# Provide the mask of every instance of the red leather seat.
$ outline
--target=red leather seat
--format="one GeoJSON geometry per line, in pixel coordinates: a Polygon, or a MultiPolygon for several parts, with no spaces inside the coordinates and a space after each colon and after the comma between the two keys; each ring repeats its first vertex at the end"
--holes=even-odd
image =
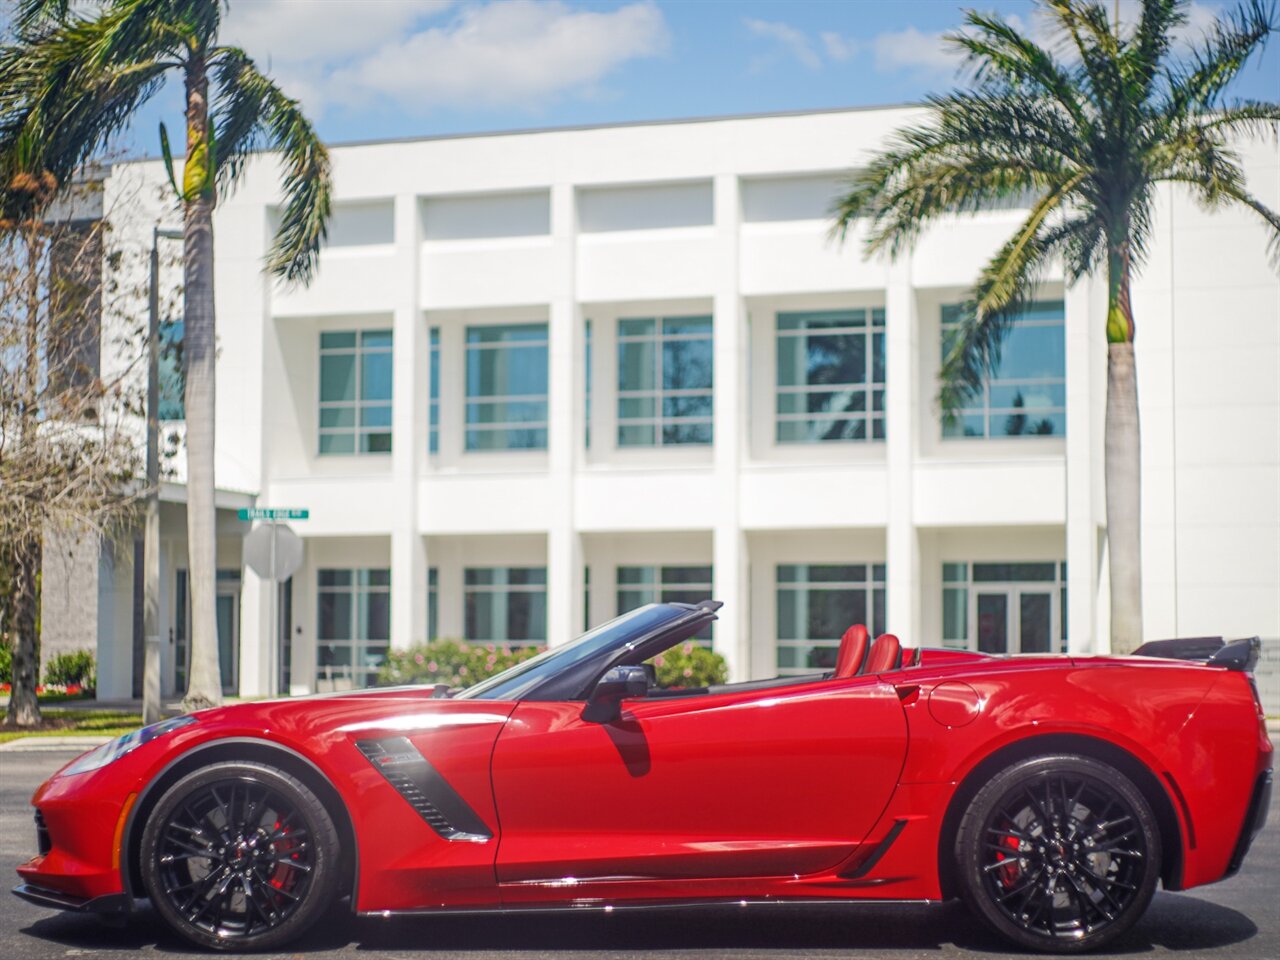
{"type": "Polygon", "coordinates": [[[919,648],[909,648],[903,649],[901,666],[905,668],[918,665],[921,659],[921,652],[919,648]]]}
{"type": "Polygon", "coordinates": [[[860,673],[867,655],[869,643],[869,632],[863,624],[856,624],[847,629],[842,638],[838,653],[835,670],[833,674],[834,678],[850,678],[860,673]]]}
{"type": "Polygon", "coordinates": [[[863,672],[870,674],[880,673],[899,668],[901,664],[901,646],[898,638],[891,634],[884,634],[877,638],[872,646],[863,672]]]}

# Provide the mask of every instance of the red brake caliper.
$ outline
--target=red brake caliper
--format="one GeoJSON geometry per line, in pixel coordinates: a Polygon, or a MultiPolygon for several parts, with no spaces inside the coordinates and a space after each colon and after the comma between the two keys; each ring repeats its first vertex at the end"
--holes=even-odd
{"type": "Polygon", "coordinates": [[[1015,886],[1022,872],[1019,862],[1019,841],[1015,836],[1005,835],[1000,842],[1000,845],[1008,848],[1013,852],[1008,856],[997,851],[996,855],[998,862],[1005,862],[1006,865],[996,870],[999,882],[1006,889],[1010,889],[1015,886]]]}

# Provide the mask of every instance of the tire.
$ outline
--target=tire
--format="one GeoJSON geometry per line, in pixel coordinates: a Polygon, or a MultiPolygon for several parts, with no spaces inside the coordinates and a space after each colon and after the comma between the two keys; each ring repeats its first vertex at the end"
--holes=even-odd
{"type": "Polygon", "coordinates": [[[218,950],[256,950],[274,947],[300,935],[320,917],[334,899],[339,879],[339,838],[331,818],[319,800],[301,781],[274,767],[254,762],[222,762],[197,770],[178,781],[163,794],[149,816],[140,842],[143,881],[155,909],[174,931],[197,946],[218,950]]]}
{"type": "Polygon", "coordinates": [[[968,806],[957,833],[955,855],[962,896],[972,910],[999,934],[1024,948],[1051,953],[1070,954],[1098,949],[1130,929],[1148,908],[1160,874],[1161,850],[1158,826],[1148,803],[1134,784],[1117,769],[1096,760],[1078,755],[1054,755],[1023,760],[1005,769],[979,790],[968,806]]]}

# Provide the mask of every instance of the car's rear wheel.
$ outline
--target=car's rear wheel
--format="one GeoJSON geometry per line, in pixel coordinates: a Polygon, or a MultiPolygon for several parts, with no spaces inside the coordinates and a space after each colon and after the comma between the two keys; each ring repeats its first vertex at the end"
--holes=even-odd
{"type": "Polygon", "coordinates": [[[1137,787],[1119,770],[1093,759],[1074,754],[1030,758],[1007,767],[977,792],[964,815],[956,839],[957,874],[965,901],[997,932],[1023,947],[1053,953],[1075,953],[1099,948],[1133,926],[1149,905],[1160,873],[1160,836],[1151,808],[1137,787]]]}
{"type": "Polygon", "coordinates": [[[146,889],[156,910],[177,933],[199,946],[224,950],[265,949],[298,936],[318,918],[333,899],[338,884],[338,836],[330,816],[315,795],[301,781],[269,765],[247,762],[223,762],[198,770],[179,780],[163,794],[148,818],[141,842],[141,866],[146,889]]]}

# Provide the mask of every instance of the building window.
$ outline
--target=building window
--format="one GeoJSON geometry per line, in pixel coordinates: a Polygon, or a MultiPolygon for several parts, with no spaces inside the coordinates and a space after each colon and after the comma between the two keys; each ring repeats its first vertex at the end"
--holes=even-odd
{"type": "Polygon", "coordinates": [[[546,567],[514,567],[510,568],[464,568],[465,639],[471,642],[517,645],[542,644],[546,642],[547,582],[546,567]]]}
{"type": "Polygon", "coordinates": [[[619,447],[679,444],[708,444],[712,442],[712,392],[713,382],[712,319],[708,316],[689,317],[635,318],[618,320],[618,443],[619,447]]]}
{"type": "Polygon", "coordinates": [[[185,419],[185,370],[183,356],[184,320],[162,321],[158,327],[158,382],[159,390],[158,419],[162,421],[181,421],[185,419]]]}
{"type": "Polygon", "coordinates": [[[466,337],[466,419],[465,446],[468,451],[545,449],[547,445],[548,381],[548,327],[544,323],[468,327],[466,337]]]}
{"type": "Polygon", "coordinates": [[[440,327],[431,327],[429,333],[429,453],[437,453],[439,446],[440,369],[440,327]]]}
{"type": "Polygon", "coordinates": [[[389,329],[320,333],[320,352],[319,453],[323,455],[348,454],[389,453],[392,448],[392,333],[389,329]]]}
{"type": "Polygon", "coordinates": [[[882,308],[779,313],[777,317],[776,368],[776,440],[780,443],[809,443],[885,439],[885,312],[882,308]]]}
{"type": "Polygon", "coordinates": [[[800,675],[834,670],[841,639],[850,626],[860,623],[866,625],[873,638],[885,631],[886,566],[882,564],[781,564],[776,567],[777,666],[779,675],[800,675]]]}
{"type": "Polygon", "coordinates": [[[945,646],[989,653],[1053,653],[1066,651],[1066,563],[1048,562],[971,563],[955,562],[944,563],[942,572],[943,642],[945,646]]]}
{"type": "MultiPolygon", "coordinates": [[[[944,419],[942,433],[946,438],[1065,435],[1066,425],[1065,398],[1065,317],[1063,301],[1032,302],[1013,322],[1003,342],[999,363],[989,374],[978,394],[950,418],[944,419]]],[[[956,339],[966,310],[958,304],[942,307],[942,351],[945,359],[956,339]]]]}
{"type": "Polygon", "coordinates": [[[372,686],[388,650],[390,625],[390,570],[385,568],[364,569],[321,569],[317,571],[318,612],[317,617],[317,680],[324,690],[372,686]]]}
{"type": "MultiPolygon", "coordinates": [[[[646,604],[658,602],[669,602],[695,604],[712,597],[713,568],[709,565],[665,566],[619,566],[616,571],[617,595],[617,613],[622,614],[646,604]]],[[[705,645],[710,646],[712,629],[709,623],[695,637],[705,645]]]]}
{"type": "Polygon", "coordinates": [[[431,567],[428,572],[427,640],[431,641],[438,638],[438,600],[439,596],[438,583],[438,568],[431,567]]]}

